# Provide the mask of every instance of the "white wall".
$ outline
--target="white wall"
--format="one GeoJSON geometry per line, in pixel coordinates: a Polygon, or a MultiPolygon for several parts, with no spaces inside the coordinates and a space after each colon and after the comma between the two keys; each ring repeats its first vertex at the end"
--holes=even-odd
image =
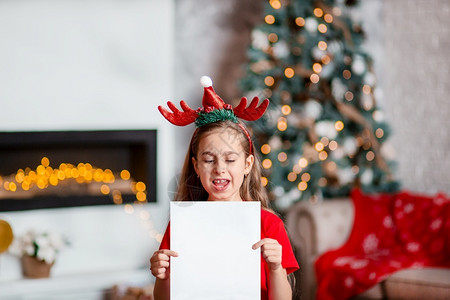
{"type": "MultiPolygon", "coordinates": [[[[0,1],[0,131],[90,130],[105,129],[158,129],[158,158],[157,169],[158,192],[156,204],[148,204],[143,209],[151,215],[149,220],[139,210],[127,215],[122,206],[108,206],[39,210],[22,212],[0,213],[0,218],[8,220],[17,236],[30,228],[57,230],[66,235],[72,241],[72,246],[61,253],[52,271],[54,276],[97,271],[129,269],[146,266],[149,258],[158,245],[154,237],[155,233],[164,231],[168,216],[169,184],[175,173],[173,128],[159,114],[156,107],[173,97],[173,19],[174,6],[173,1],[141,0],[119,1],[106,0],[88,1],[65,0],[61,1],[40,0],[0,1]]],[[[0,283],[20,277],[20,266],[18,260],[8,254],[1,254],[0,259],[0,283]]]]}
{"type": "Polygon", "coordinates": [[[450,89],[450,58],[448,54],[448,49],[450,45],[450,1],[446,0],[414,1],[402,0],[384,1],[384,9],[386,33],[385,44],[385,76],[386,112],[394,131],[393,142],[397,153],[398,169],[398,176],[402,179],[405,189],[430,194],[440,191],[450,194],[450,161],[449,157],[450,139],[450,103],[449,99],[450,89]]]}

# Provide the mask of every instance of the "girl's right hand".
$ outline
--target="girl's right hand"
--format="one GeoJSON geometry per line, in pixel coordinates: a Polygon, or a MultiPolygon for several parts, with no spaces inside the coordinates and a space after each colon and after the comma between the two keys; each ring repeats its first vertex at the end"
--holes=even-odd
{"type": "Polygon", "coordinates": [[[154,252],[154,253],[150,260],[150,268],[151,272],[155,277],[159,279],[164,280],[169,278],[169,275],[170,257],[178,257],[178,253],[174,251],[165,249],[161,249],[154,252]]]}

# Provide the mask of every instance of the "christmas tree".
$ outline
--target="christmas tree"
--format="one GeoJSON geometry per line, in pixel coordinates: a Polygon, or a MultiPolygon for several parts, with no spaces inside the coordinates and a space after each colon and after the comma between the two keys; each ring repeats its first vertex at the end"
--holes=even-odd
{"type": "Polygon", "coordinates": [[[323,198],[347,196],[354,187],[362,188],[366,192],[391,192],[399,188],[392,175],[392,162],[386,159],[383,146],[388,138],[390,131],[376,102],[376,78],[371,57],[362,47],[365,38],[361,25],[351,19],[351,10],[355,9],[356,1],[322,0],[271,0],[266,3],[263,23],[252,31],[252,43],[248,51],[249,60],[244,78],[240,82],[241,89],[250,97],[255,95],[272,100],[264,118],[250,124],[255,138],[255,143],[260,152],[264,173],[263,182],[268,188],[276,206],[283,208],[298,200],[307,199],[314,201],[323,198]]]}

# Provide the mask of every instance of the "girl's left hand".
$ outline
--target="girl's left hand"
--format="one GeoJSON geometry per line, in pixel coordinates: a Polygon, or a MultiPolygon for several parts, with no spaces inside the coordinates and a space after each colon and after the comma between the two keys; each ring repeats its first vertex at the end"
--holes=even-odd
{"type": "Polygon", "coordinates": [[[261,252],[263,257],[267,263],[270,270],[274,271],[282,267],[281,263],[282,261],[282,246],[274,239],[266,238],[261,240],[252,246],[253,249],[261,248],[261,252]]]}

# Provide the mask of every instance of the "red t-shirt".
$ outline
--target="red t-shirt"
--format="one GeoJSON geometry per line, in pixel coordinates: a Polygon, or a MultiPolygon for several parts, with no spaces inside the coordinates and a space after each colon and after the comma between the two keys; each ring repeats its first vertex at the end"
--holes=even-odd
{"type": "MultiPolygon", "coordinates": [[[[286,270],[287,274],[290,274],[300,268],[296,260],[287,234],[283,222],[279,217],[272,213],[261,208],[261,239],[268,238],[277,240],[282,247],[282,265],[286,270]]],[[[268,287],[267,278],[268,266],[261,255],[261,300],[268,300],[268,287]]],[[[170,249],[170,223],[167,227],[159,249],[170,249]]]]}

